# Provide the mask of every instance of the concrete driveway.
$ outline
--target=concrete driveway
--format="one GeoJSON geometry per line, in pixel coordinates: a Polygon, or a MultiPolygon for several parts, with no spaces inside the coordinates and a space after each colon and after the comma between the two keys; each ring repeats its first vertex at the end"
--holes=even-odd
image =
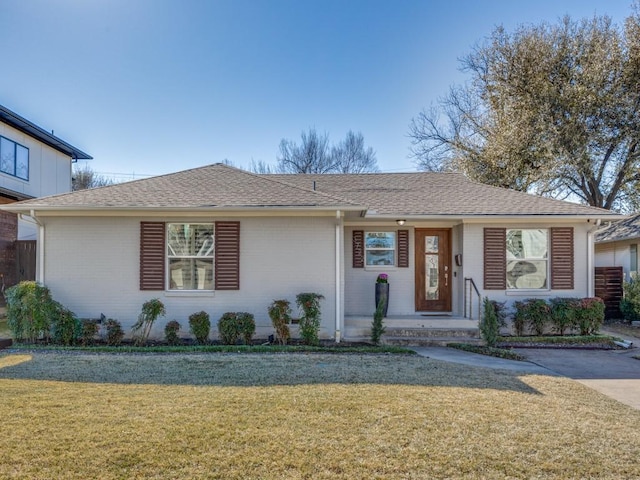
{"type": "Polygon", "coordinates": [[[640,361],[631,357],[640,355],[640,348],[633,348],[628,350],[583,350],[561,349],[513,349],[518,353],[526,357],[529,361],[563,376],[568,377],[580,382],[589,387],[636,409],[640,409],[640,361]]]}

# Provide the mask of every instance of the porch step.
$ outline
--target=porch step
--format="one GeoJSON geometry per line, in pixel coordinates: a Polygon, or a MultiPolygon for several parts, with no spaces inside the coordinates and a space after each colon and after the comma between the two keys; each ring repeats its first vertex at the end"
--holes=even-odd
{"type": "Polygon", "coordinates": [[[453,337],[388,337],[384,334],[380,342],[385,345],[404,346],[446,346],[451,343],[464,343],[478,345],[484,344],[480,338],[474,337],[459,337],[461,336],[453,337]]]}
{"type": "Polygon", "coordinates": [[[479,337],[479,328],[410,328],[386,327],[385,336],[392,337],[419,338],[458,338],[462,337],[467,338],[475,338],[479,337]]]}

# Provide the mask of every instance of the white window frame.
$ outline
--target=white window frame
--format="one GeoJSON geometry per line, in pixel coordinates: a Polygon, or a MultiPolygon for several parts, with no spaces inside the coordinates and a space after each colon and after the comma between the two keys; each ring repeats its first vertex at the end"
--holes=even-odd
{"type": "Polygon", "coordinates": [[[167,222],[166,227],[166,290],[173,293],[178,292],[213,292],[215,288],[215,222],[191,222],[186,221],[182,222],[167,222]],[[172,280],[171,259],[193,260],[204,260],[211,261],[212,276],[211,283],[211,288],[193,289],[172,288],[172,280]],[[213,233],[209,243],[202,245],[199,252],[203,255],[181,255],[173,251],[170,242],[170,235],[171,227],[177,225],[188,225],[192,227],[200,225],[210,227],[213,233]]]}
{"type": "Polygon", "coordinates": [[[550,272],[550,232],[548,228],[511,228],[506,230],[507,245],[505,246],[506,252],[506,266],[508,267],[509,263],[516,260],[520,262],[545,262],[545,281],[543,286],[539,287],[518,287],[509,282],[509,271],[504,272],[507,277],[506,287],[507,285],[507,291],[513,292],[534,291],[546,291],[550,290],[550,283],[551,279],[550,272]],[[510,233],[515,231],[541,231],[545,232],[546,244],[546,254],[543,258],[522,256],[522,258],[510,258],[509,253],[508,244],[510,233]]]}
{"type": "Polygon", "coordinates": [[[364,252],[365,268],[384,268],[395,267],[397,264],[397,231],[365,231],[364,238],[364,252]],[[393,247],[371,247],[371,248],[367,246],[367,241],[368,235],[376,234],[393,235],[393,247]],[[371,251],[393,251],[393,261],[390,265],[376,264],[372,264],[368,263],[369,255],[367,254],[371,251]]]}

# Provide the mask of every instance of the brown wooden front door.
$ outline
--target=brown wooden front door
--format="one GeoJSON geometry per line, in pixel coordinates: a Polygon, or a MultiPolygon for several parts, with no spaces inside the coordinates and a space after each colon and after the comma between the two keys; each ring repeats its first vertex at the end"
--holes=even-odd
{"type": "Polygon", "coordinates": [[[416,273],[415,285],[416,311],[451,312],[452,275],[451,262],[451,229],[415,229],[416,273]]]}

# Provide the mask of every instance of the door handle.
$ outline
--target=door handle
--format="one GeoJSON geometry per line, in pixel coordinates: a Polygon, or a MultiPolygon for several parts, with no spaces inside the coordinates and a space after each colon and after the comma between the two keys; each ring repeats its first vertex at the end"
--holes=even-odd
{"type": "Polygon", "coordinates": [[[445,287],[448,287],[448,273],[446,273],[444,274],[445,278],[445,287]]]}

